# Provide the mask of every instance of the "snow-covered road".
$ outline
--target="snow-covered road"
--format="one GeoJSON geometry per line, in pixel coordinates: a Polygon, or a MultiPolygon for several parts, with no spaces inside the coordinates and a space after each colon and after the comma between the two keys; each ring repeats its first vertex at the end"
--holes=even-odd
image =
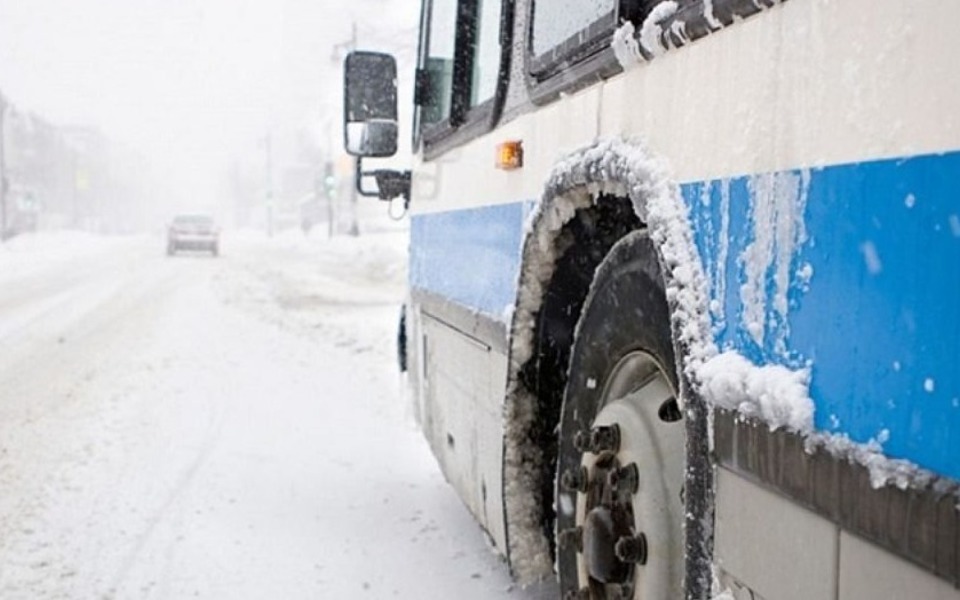
{"type": "Polygon", "coordinates": [[[227,598],[231,599],[368,598],[555,598],[555,588],[516,590],[502,561],[488,547],[483,535],[442,477],[410,415],[394,357],[397,310],[404,293],[404,231],[328,240],[292,235],[269,239],[250,233],[227,237],[220,259],[199,255],[166,258],[159,237],[101,238],[61,234],[15,240],[0,249],[0,598],[227,598]]]}

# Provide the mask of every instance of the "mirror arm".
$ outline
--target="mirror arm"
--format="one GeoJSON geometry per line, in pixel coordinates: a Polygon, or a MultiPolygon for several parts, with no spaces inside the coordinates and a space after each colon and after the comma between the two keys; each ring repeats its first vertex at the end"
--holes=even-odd
{"type": "Polygon", "coordinates": [[[409,204],[411,189],[411,171],[407,170],[403,171],[380,169],[365,172],[362,168],[362,158],[358,156],[355,160],[355,184],[358,194],[367,197],[376,197],[382,200],[391,200],[397,197],[403,197],[405,209],[409,204]],[[362,183],[364,177],[374,177],[377,183],[377,191],[364,190],[362,183]]]}
{"type": "Polygon", "coordinates": [[[360,195],[366,197],[375,197],[379,198],[380,194],[379,190],[371,191],[364,189],[362,182],[364,176],[369,176],[374,174],[370,172],[364,172],[362,169],[362,157],[357,156],[354,160],[355,166],[355,188],[360,195]]]}

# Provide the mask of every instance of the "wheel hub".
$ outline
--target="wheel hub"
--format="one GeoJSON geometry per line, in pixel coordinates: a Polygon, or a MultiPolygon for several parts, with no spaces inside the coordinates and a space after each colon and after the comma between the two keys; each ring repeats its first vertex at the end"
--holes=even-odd
{"type": "MultiPolygon", "coordinates": [[[[583,527],[583,554],[589,576],[602,583],[617,584],[624,584],[632,579],[633,565],[623,561],[617,556],[616,547],[620,539],[632,537],[632,528],[633,518],[632,509],[629,502],[622,502],[618,499],[611,502],[601,503],[588,511],[583,527]]],[[[601,494],[608,497],[616,495],[605,489],[601,494]]]]}
{"type": "Polygon", "coordinates": [[[566,548],[574,548],[578,555],[579,589],[570,593],[569,597],[598,599],[633,598],[655,599],[678,597],[682,567],[681,535],[682,505],[679,494],[682,481],[682,425],[663,425],[677,421],[657,414],[663,405],[673,402],[673,393],[657,366],[645,353],[635,353],[624,358],[605,383],[601,406],[590,430],[583,431],[574,438],[574,447],[582,453],[580,465],[570,467],[561,478],[562,487],[576,496],[575,527],[560,537],[566,548]]]}

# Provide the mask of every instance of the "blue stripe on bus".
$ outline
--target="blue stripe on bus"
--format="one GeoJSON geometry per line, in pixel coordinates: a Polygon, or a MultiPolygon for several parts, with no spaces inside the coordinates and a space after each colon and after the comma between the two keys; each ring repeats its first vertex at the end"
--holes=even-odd
{"type": "Polygon", "coordinates": [[[509,204],[415,216],[411,220],[410,245],[410,283],[413,288],[428,291],[499,320],[506,321],[508,313],[515,302],[523,236],[523,224],[534,203],[514,203],[509,204]]]}
{"type": "MultiPolygon", "coordinates": [[[[696,242],[715,296],[715,340],[722,349],[735,349],[758,364],[812,365],[811,395],[815,403],[816,429],[845,434],[858,443],[879,440],[888,456],[908,459],[943,475],[960,480],[960,153],[947,154],[852,164],[778,174],[777,184],[797,185],[787,192],[806,199],[803,221],[809,236],[769,263],[763,287],[763,344],[745,324],[746,305],[740,291],[747,282],[745,252],[757,238],[758,202],[770,200],[758,192],[757,176],[681,185],[683,197],[690,207],[696,242]],[[789,261],[786,319],[774,308],[775,270],[782,260],[789,261]]],[[[524,223],[531,204],[522,203],[416,216],[411,221],[410,284],[501,320],[515,299],[524,223]]]]}
{"type": "Polygon", "coordinates": [[[819,430],[845,434],[856,442],[880,441],[886,455],[910,460],[941,474],[960,480],[960,153],[827,167],[806,172],[787,173],[798,186],[806,185],[805,224],[810,237],[789,255],[788,316],[784,324],[772,305],[774,264],[767,273],[764,345],[760,346],[745,324],[741,288],[746,282],[744,252],[755,237],[756,177],[682,185],[683,196],[691,209],[698,246],[713,289],[723,310],[714,316],[716,342],[723,348],[733,348],[760,364],[776,363],[796,367],[812,363],[811,395],[815,403],[815,426],[819,430]],[[717,257],[722,255],[722,194],[729,189],[728,249],[721,281],[717,276],[717,257]],[[808,284],[796,275],[807,264],[813,271],[808,284]],[[776,347],[777,333],[783,333],[784,347],[776,347]]]}

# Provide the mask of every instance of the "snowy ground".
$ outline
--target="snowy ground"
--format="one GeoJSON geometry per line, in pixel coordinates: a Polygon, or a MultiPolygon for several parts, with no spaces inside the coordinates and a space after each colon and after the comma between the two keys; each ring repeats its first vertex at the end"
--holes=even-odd
{"type": "Polygon", "coordinates": [[[329,240],[292,234],[269,239],[251,232],[226,236],[219,259],[197,254],[165,258],[162,239],[150,237],[98,238],[77,234],[48,234],[19,238],[0,248],[0,598],[250,598],[511,598],[524,600],[556,597],[555,588],[517,590],[511,583],[507,569],[440,474],[411,417],[394,360],[396,314],[404,292],[405,232],[388,230],[360,237],[329,240]]]}

